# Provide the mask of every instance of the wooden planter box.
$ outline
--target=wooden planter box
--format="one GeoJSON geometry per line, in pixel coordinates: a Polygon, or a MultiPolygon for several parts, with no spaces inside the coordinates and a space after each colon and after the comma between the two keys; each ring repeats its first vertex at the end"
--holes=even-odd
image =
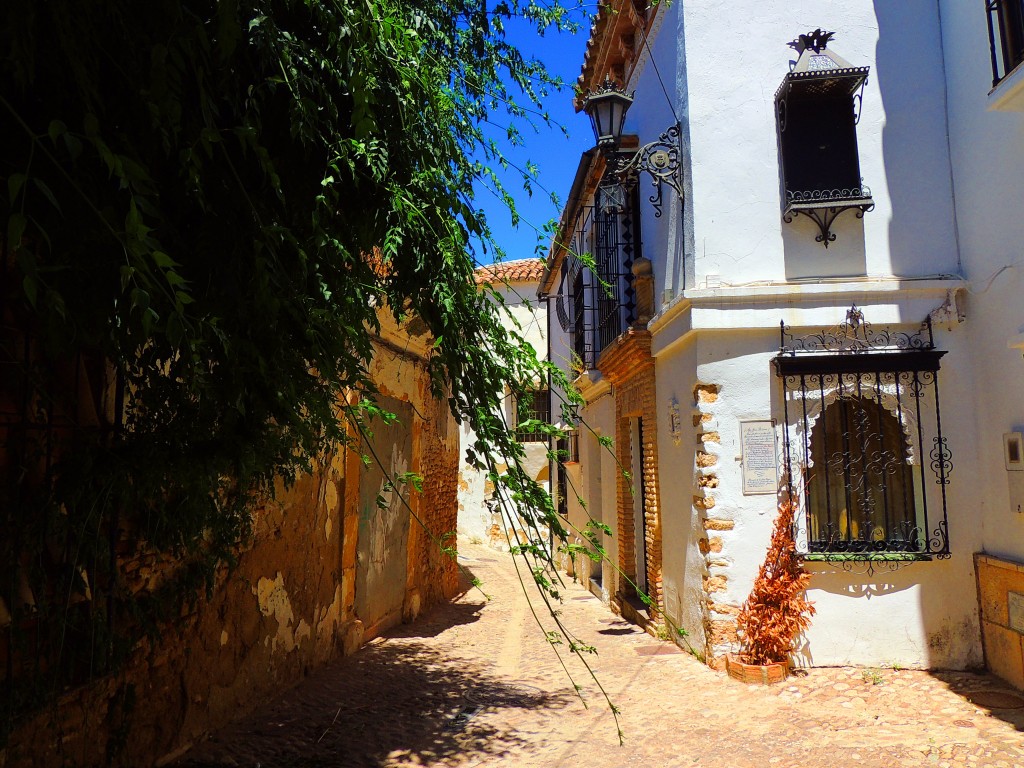
{"type": "Polygon", "coordinates": [[[730,677],[748,684],[769,684],[782,682],[787,679],[790,665],[788,660],[765,665],[747,664],[740,657],[733,654],[727,654],[725,658],[725,666],[730,677]]]}

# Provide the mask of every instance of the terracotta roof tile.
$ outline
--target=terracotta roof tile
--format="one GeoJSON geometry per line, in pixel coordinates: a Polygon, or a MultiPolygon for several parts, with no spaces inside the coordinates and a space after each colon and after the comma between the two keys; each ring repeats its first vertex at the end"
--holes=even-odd
{"type": "Polygon", "coordinates": [[[506,282],[539,282],[544,273],[545,261],[538,259],[525,259],[521,260],[502,262],[478,268],[474,271],[476,285],[490,284],[506,282]]]}

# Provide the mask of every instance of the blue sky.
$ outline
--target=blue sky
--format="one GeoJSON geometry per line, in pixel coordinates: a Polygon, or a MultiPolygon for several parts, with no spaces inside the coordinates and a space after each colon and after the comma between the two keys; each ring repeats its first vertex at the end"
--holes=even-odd
{"type": "MultiPolygon", "coordinates": [[[[544,62],[551,73],[561,76],[566,85],[562,91],[553,93],[546,99],[545,107],[555,123],[566,127],[568,139],[558,127],[547,128],[538,119],[537,132],[523,122],[520,126],[525,146],[510,147],[504,134],[498,130],[493,135],[513,163],[524,169],[529,160],[539,167],[539,175],[532,196],[527,194],[517,173],[512,170],[499,174],[508,191],[515,199],[521,219],[518,228],[513,228],[510,214],[502,201],[485,189],[478,189],[476,204],[485,211],[497,242],[506,252],[506,260],[537,257],[537,232],[547,221],[560,215],[561,210],[552,203],[549,193],[554,191],[562,205],[565,201],[581,154],[595,143],[589,121],[583,113],[576,114],[572,105],[572,87],[580,73],[590,24],[586,20],[577,34],[549,32],[543,38],[525,24],[509,25],[507,37],[527,56],[534,56],[544,62]]],[[[477,250],[477,258],[482,264],[493,263],[494,253],[477,250]]],[[[542,240],[544,256],[549,242],[546,235],[542,240]]]]}

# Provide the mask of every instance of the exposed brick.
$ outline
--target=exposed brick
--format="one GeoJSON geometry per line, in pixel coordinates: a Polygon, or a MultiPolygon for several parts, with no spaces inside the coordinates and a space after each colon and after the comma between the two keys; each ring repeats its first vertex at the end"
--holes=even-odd
{"type": "Polygon", "coordinates": [[[714,613],[731,616],[738,616],[740,609],[739,607],[731,604],[717,602],[710,599],[708,599],[707,604],[709,611],[714,613]]]}
{"type": "Polygon", "coordinates": [[[733,530],[735,526],[735,522],[731,520],[708,518],[703,521],[704,530],[713,530],[718,531],[733,530]]]}
{"type": "Polygon", "coordinates": [[[693,395],[694,401],[698,403],[712,403],[717,401],[720,387],[714,384],[698,384],[694,386],[693,395]]]}
{"type": "Polygon", "coordinates": [[[708,641],[710,645],[715,646],[738,643],[737,629],[735,621],[726,619],[727,620],[711,620],[709,623],[708,641]]]}
{"type": "Polygon", "coordinates": [[[716,465],[719,458],[713,454],[702,451],[696,451],[696,462],[698,467],[708,467],[716,465]]]}
{"type": "Polygon", "coordinates": [[[721,443],[720,432],[714,431],[698,434],[698,442],[709,443],[721,443]]]}
{"type": "Polygon", "coordinates": [[[712,475],[700,475],[698,478],[698,486],[706,488],[717,488],[719,484],[719,480],[717,475],[710,474],[712,475]]]}
{"type": "Polygon", "coordinates": [[[713,576],[705,577],[703,584],[704,584],[704,591],[708,594],[715,592],[725,591],[727,588],[727,577],[723,575],[713,576]]]}

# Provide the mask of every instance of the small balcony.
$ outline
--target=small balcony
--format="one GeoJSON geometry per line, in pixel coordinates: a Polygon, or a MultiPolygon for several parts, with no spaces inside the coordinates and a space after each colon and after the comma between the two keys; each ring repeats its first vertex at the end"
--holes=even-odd
{"type": "Polygon", "coordinates": [[[988,109],[998,111],[1024,112],[1024,16],[1024,0],[986,0],[993,81],[993,87],[988,96],[988,109]]]}

